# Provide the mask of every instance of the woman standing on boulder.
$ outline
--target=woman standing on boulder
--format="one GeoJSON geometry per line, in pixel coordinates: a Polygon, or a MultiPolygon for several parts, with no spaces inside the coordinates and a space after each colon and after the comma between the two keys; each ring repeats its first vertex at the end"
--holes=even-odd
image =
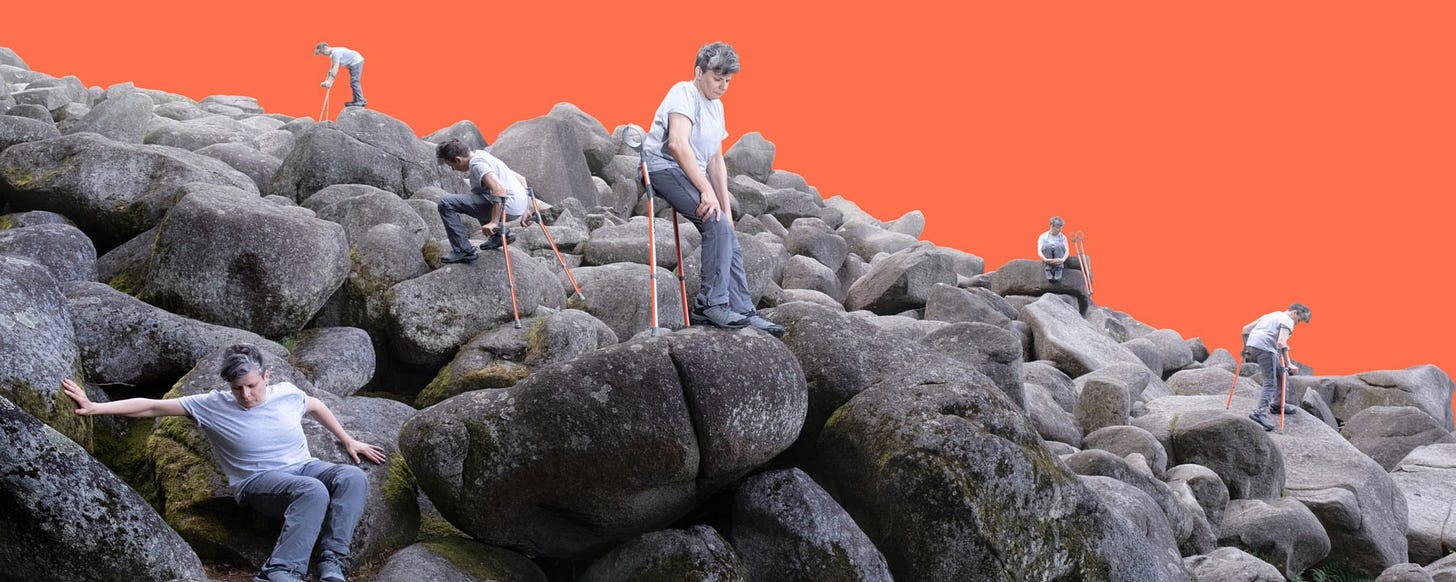
{"type": "Polygon", "coordinates": [[[657,109],[643,149],[647,168],[656,193],[692,222],[702,235],[701,260],[701,286],[694,302],[692,321],[727,328],[754,327],[777,336],[784,334],[784,328],[758,315],[749,292],[742,256],[732,223],[726,169],[721,143],[727,136],[723,106],[720,99],[727,90],[731,79],[739,70],[738,56],[731,46],[721,41],[702,46],[696,57],[693,79],[675,84],[657,109]]]}
{"type": "Polygon", "coordinates": [[[258,347],[243,343],[226,349],[220,376],[229,383],[231,389],[171,399],[137,398],[94,404],[81,387],[68,378],[62,382],[66,394],[77,403],[76,415],[118,415],[134,417],[185,416],[195,421],[207,437],[218,465],[224,470],[237,502],[271,517],[285,520],[280,536],[256,582],[300,582],[316,541],[323,547],[315,569],[320,582],[344,582],[343,570],[354,531],[364,510],[367,479],[359,467],[324,462],[311,456],[300,421],[308,413],[338,438],[355,463],[362,456],[378,464],[386,460],[382,448],[352,439],[324,403],[287,382],[271,385],[258,347]]]}

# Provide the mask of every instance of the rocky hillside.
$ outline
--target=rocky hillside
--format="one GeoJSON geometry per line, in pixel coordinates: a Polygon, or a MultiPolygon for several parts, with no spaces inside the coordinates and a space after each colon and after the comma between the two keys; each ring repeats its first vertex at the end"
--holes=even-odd
{"type": "MultiPolygon", "coordinates": [[[[1432,365],[1342,377],[1294,376],[1285,430],[1268,434],[1245,416],[1256,400],[1261,371],[1248,362],[1235,377],[1235,356],[1092,302],[1076,272],[1050,285],[1035,261],[1014,260],[989,273],[979,256],[918,240],[925,220],[917,211],[887,223],[773,165],[775,145],[753,132],[728,150],[734,218],[754,297],[765,316],[789,328],[782,340],[751,330],[683,329],[669,211],[649,219],[634,155],[615,133],[569,103],[507,128],[489,146],[550,203],[544,219],[583,293],[577,295],[540,229],[522,229],[510,250],[524,326],[514,328],[504,253],[492,250],[471,264],[439,265],[445,237],[435,203],[466,184],[434,161],[433,143],[453,136],[483,148],[487,141],[469,120],[427,135],[376,111],[350,108],[328,123],[265,112],[251,97],[214,96],[199,100],[127,84],[100,88],[30,70],[15,53],[0,48],[0,528],[0,578],[34,580],[196,580],[258,566],[281,525],[235,505],[199,431],[186,419],[77,418],[59,386],[65,376],[83,381],[95,399],[177,396],[218,389],[219,348],[244,340],[264,347],[275,375],[326,401],[351,434],[387,449],[388,463],[366,466],[370,498],[353,547],[358,580],[648,581],[1259,580],[1303,579],[1456,580],[1456,529],[1448,525],[1456,490],[1451,378],[1432,365]],[[648,335],[647,220],[656,220],[660,316],[672,333],[648,335]]],[[[698,286],[697,232],[683,221],[683,274],[689,296],[698,286]]],[[[346,457],[324,428],[307,421],[313,454],[337,463],[346,457]]]]}

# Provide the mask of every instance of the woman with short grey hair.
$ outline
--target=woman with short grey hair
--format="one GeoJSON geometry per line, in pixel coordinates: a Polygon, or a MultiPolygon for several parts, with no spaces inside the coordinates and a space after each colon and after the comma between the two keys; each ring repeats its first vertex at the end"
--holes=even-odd
{"type": "Polygon", "coordinates": [[[1038,255],[1044,263],[1046,277],[1049,282],[1060,282],[1063,274],[1064,264],[1069,254],[1069,247],[1067,239],[1061,232],[1065,221],[1059,216],[1053,216],[1050,220],[1050,229],[1039,236],[1037,246],[1038,255]]]}
{"type": "Polygon", "coordinates": [[[315,577],[321,582],[342,582],[354,530],[363,514],[368,480],[358,466],[325,462],[311,456],[300,420],[308,413],[338,439],[356,464],[361,456],[378,464],[385,461],[382,448],[353,439],[323,402],[286,381],[272,385],[262,351],[250,344],[238,344],[225,349],[220,375],[230,389],[168,399],[136,398],[93,404],[84,390],[69,378],[62,382],[65,393],[77,403],[76,415],[118,415],[134,417],[184,416],[195,421],[210,443],[215,460],[227,478],[236,502],[285,522],[274,549],[255,580],[259,582],[298,582],[305,575],[314,544],[321,546],[315,577]]]}
{"type": "Polygon", "coordinates": [[[656,193],[692,222],[702,235],[701,256],[701,284],[690,316],[693,321],[728,328],[750,326],[781,337],[785,328],[760,316],[755,309],[748,285],[741,252],[733,227],[722,142],[728,136],[721,99],[740,66],[737,54],[727,43],[715,42],[702,46],[696,55],[693,79],[674,84],[657,110],[643,149],[644,161],[656,193]]]}

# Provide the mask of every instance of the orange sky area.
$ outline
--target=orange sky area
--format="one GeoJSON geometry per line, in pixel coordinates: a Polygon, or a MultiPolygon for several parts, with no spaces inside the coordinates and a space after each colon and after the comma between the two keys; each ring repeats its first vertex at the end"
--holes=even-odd
{"type": "MultiPolygon", "coordinates": [[[[1236,348],[1241,325],[1297,300],[1313,307],[1313,324],[1300,326],[1291,341],[1294,356],[1328,375],[1433,363],[1451,371],[1456,362],[1445,340],[1456,319],[1449,304],[1427,296],[1451,284],[1446,229],[1455,190],[1456,83],[1453,79],[1455,3],[1251,2],[901,2],[879,5],[774,2],[422,3],[202,3],[176,2],[109,3],[66,10],[63,20],[48,3],[11,3],[0,39],[38,70],[100,86],[126,81],[200,98],[210,94],[251,94],[270,111],[308,117],[320,111],[326,60],[311,53],[321,39],[365,54],[364,87],[372,108],[406,121],[424,135],[461,119],[472,119],[491,140],[512,122],[545,114],[556,101],[573,102],[611,128],[626,121],[645,125],[671,83],[690,78],[694,51],[705,42],[724,39],[739,50],[743,67],[724,99],[732,141],[753,130],[777,143],[776,167],[802,173],[827,196],[843,195],[884,220],[918,208],[928,217],[925,239],[982,255],[991,270],[1010,259],[1035,256],[1034,241],[1054,213],[1066,218],[1069,232],[1083,229],[1096,271],[1096,301],[1217,347],[1236,348]]],[[[336,113],[348,96],[342,82],[333,96],[336,113]]]]}

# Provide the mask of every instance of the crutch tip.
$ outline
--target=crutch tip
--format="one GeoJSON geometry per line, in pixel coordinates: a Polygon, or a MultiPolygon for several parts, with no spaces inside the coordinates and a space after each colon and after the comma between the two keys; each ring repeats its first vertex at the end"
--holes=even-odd
{"type": "Polygon", "coordinates": [[[513,327],[516,329],[522,329],[522,325],[519,321],[515,321],[513,327]]]}

